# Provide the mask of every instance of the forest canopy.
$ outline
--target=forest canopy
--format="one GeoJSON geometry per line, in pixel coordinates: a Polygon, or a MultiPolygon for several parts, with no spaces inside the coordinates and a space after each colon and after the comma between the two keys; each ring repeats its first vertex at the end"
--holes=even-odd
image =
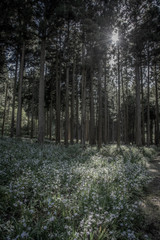
{"type": "Polygon", "coordinates": [[[39,143],[43,143],[46,138],[59,143],[64,142],[65,145],[81,142],[83,147],[87,143],[100,147],[104,144],[116,142],[118,146],[122,143],[128,144],[134,143],[138,146],[144,145],[159,144],[159,117],[160,61],[160,4],[158,0],[126,0],[122,1],[98,0],[42,0],[38,1],[32,0],[1,0],[0,5],[0,27],[1,31],[0,38],[0,117],[1,135],[37,138],[39,143]]]}

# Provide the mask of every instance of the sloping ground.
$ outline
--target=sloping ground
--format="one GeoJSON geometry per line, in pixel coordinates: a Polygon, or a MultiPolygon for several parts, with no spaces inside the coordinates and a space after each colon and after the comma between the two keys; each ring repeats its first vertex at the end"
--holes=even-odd
{"type": "Polygon", "coordinates": [[[148,169],[151,177],[153,178],[149,185],[146,187],[142,205],[142,210],[144,211],[145,221],[145,228],[144,230],[149,237],[149,239],[156,240],[160,240],[160,155],[159,153],[156,157],[147,164],[148,169]]]}

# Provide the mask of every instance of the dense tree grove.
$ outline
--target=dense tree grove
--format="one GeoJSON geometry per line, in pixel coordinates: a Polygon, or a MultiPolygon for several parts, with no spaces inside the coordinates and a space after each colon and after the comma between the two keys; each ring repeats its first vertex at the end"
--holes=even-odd
{"type": "Polygon", "coordinates": [[[159,144],[159,116],[160,65],[160,5],[159,0],[126,0],[122,1],[98,0],[42,0],[38,1],[32,0],[1,0],[0,5],[0,27],[1,31],[0,38],[0,117],[1,135],[7,135],[19,137],[24,136],[38,139],[38,143],[43,143],[45,138],[55,141],[57,144],[62,142],[66,145],[80,142],[84,148],[86,143],[93,145],[97,144],[98,148],[107,143],[116,142],[118,146],[122,143],[129,144],[134,142],[138,146],[144,145],[159,144]]]}

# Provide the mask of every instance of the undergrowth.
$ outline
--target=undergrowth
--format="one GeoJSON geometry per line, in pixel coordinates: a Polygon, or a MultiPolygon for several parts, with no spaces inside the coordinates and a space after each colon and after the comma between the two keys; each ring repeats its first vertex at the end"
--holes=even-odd
{"type": "Polygon", "coordinates": [[[105,146],[99,151],[95,148],[88,147],[84,150],[78,145],[72,145],[67,148],[50,144],[45,144],[42,149],[37,143],[32,143],[7,139],[0,139],[0,146],[0,232],[1,240],[18,240],[22,239],[33,240],[47,239],[62,240],[89,240],[117,240],[148,239],[148,236],[143,236],[138,230],[139,223],[141,219],[138,211],[139,207],[142,188],[150,181],[150,179],[145,168],[145,163],[155,152],[154,148],[122,146],[119,150],[115,145],[109,145],[105,146]]]}

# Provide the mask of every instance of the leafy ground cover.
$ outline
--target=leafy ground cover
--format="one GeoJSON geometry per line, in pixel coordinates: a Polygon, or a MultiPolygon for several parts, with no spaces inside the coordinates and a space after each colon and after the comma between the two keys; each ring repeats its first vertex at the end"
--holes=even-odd
{"type": "Polygon", "coordinates": [[[147,235],[143,234],[139,231],[139,225],[142,220],[139,210],[142,188],[151,180],[145,167],[148,158],[154,155],[155,151],[153,148],[138,148],[131,146],[122,146],[118,151],[115,145],[111,145],[105,146],[99,151],[95,148],[88,147],[83,151],[80,145],[74,145],[67,148],[50,144],[45,144],[42,149],[37,143],[7,139],[0,139],[0,235],[2,240],[15,240],[26,239],[43,240],[47,239],[66,240],[104,240],[116,240],[149,239],[147,235]]]}

